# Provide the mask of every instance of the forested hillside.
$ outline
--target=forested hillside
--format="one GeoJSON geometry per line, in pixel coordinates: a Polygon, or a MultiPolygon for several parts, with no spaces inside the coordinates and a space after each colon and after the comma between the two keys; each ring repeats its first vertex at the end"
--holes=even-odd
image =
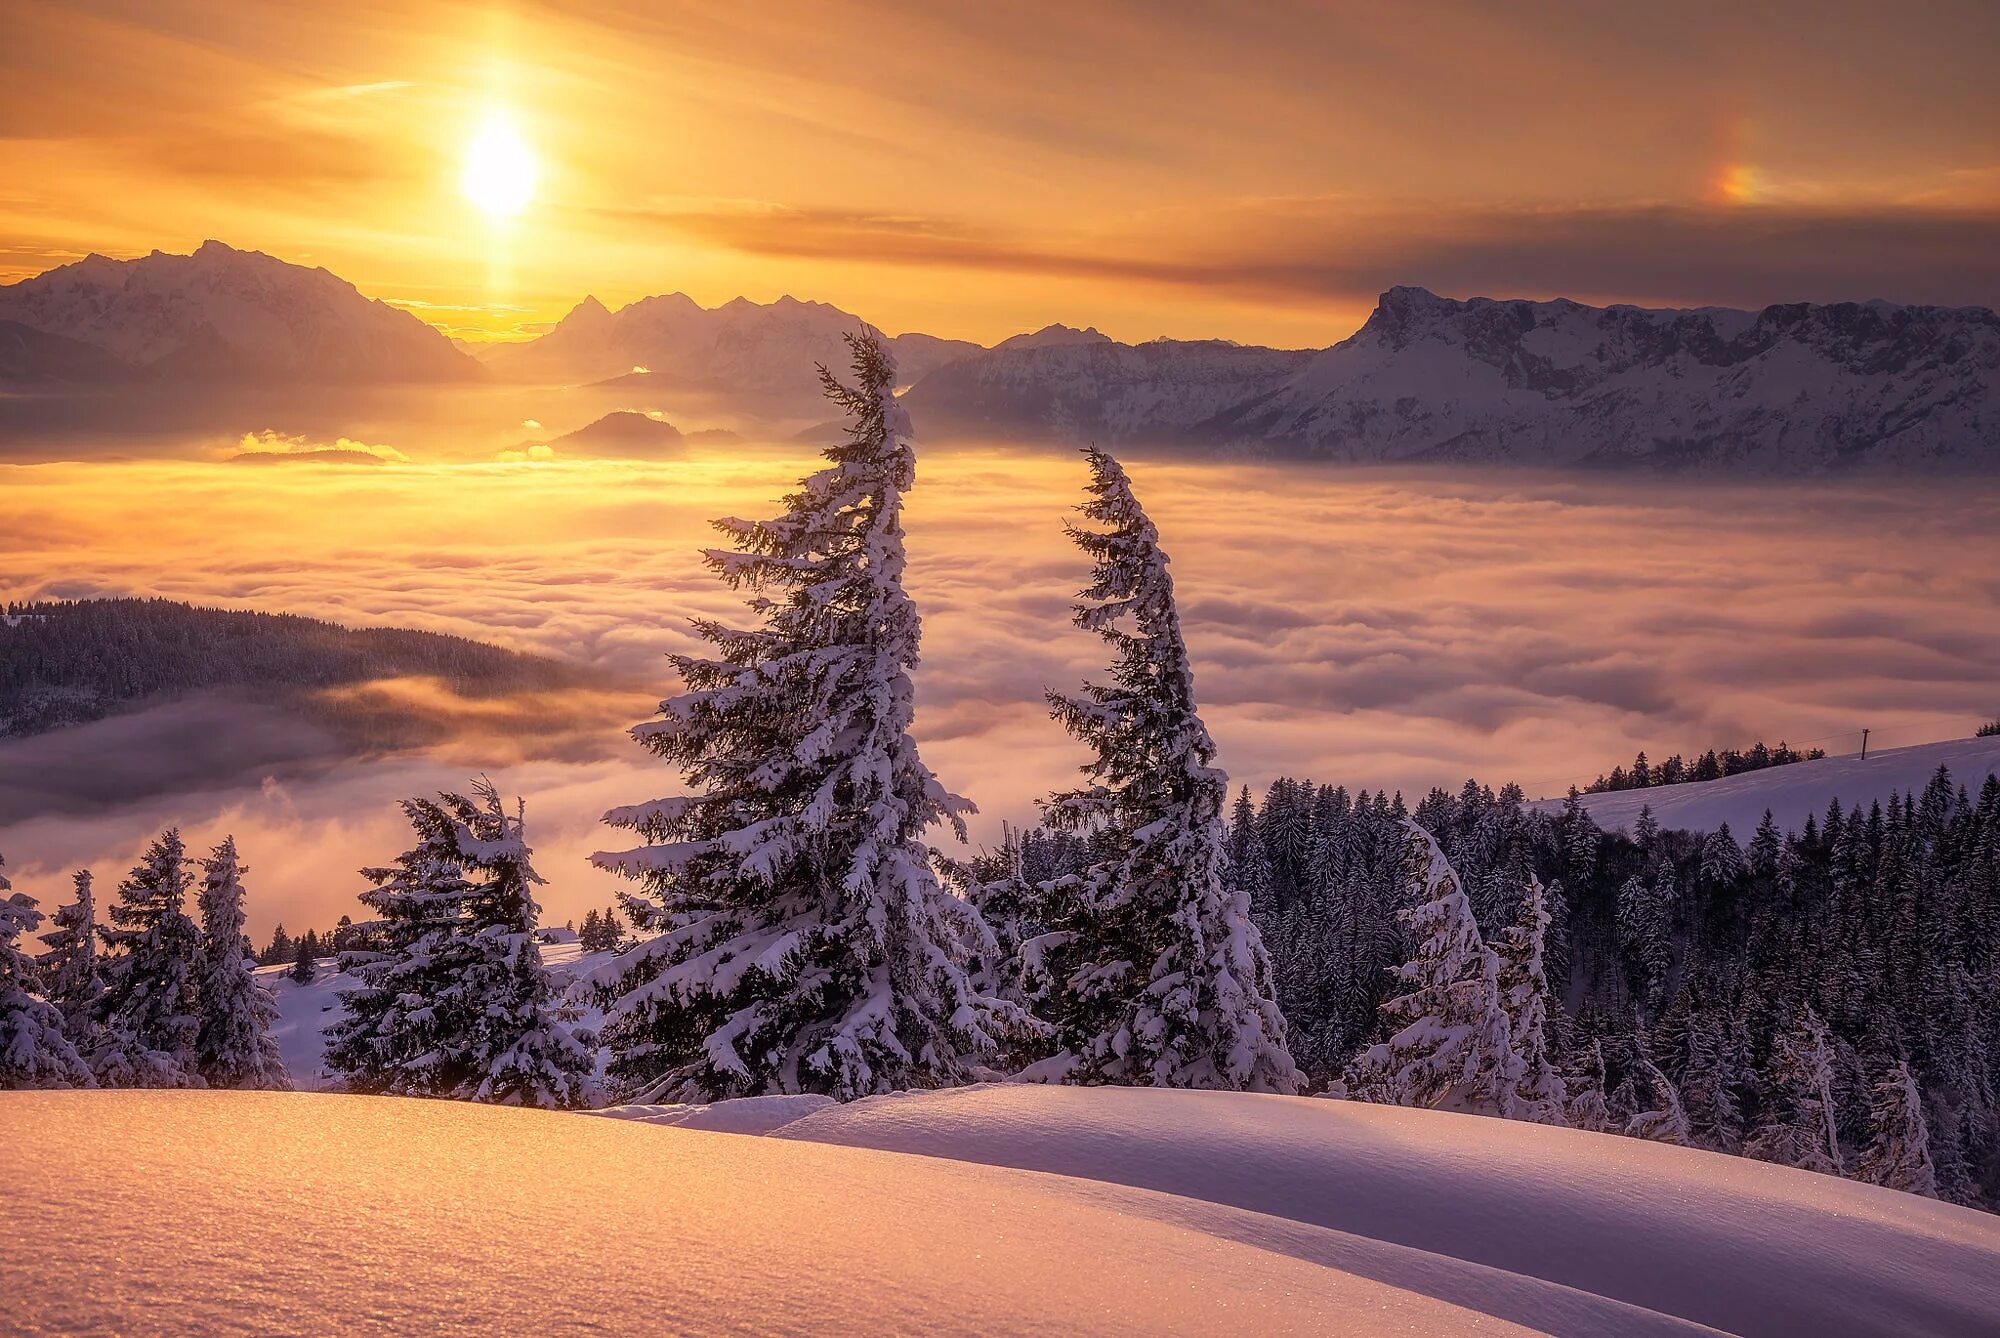
{"type": "Polygon", "coordinates": [[[6,605],[0,624],[0,738],[21,737],[99,719],[136,705],[218,688],[260,689],[283,695],[381,678],[418,676],[439,678],[463,693],[495,692],[578,682],[584,675],[571,666],[458,637],[403,629],[351,629],[305,617],[204,608],[165,599],[102,599],[6,605]]]}
{"type": "MultiPolygon", "coordinates": [[[[2000,1201],[2000,1121],[1994,1079],[2000,1068],[2000,776],[1970,794],[1942,771],[1918,793],[1826,812],[1789,836],[1768,822],[1749,834],[1669,831],[1642,820],[1630,834],[1600,831],[1578,801],[1550,813],[1528,808],[1518,787],[1433,791],[1411,810],[1401,797],[1280,778],[1257,803],[1242,790],[1230,821],[1232,874],[1248,891],[1275,968],[1293,1056],[1318,1088],[1339,1080],[1361,1048],[1386,1034],[1379,1006],[1399,989],[1392,972],[1418,949],[1396,914],[1414,899],[1402,820],[1412,816],[1436,837],[1459,872],[1486,941],[1498,943],[1515,918],[1529,873],[1548,884],[1547,972],[1562,1011],[1554,1020],[1556,1050],[1573,1092],[1602,1090],[1607,1129],[1678,1107],[1694,1145],[1804,1165],[1786,1149],[1833,1155],[1801,1132],[1822,1118],[1838,1130],[1839,1159],[1828,1168],[1856,1174],[1873,1139],[1885,1080],[1900,1060],[1914,1073],[1940,1196],[1989,1207],[2000,1201]],[[1814,1109],[1822,1086],[1833,1109],[1814,1109]]],[[[1085,843],[1044,829],[1019,841],[1024,878],[1046,881],[1087,865],[1085,843]]]]}

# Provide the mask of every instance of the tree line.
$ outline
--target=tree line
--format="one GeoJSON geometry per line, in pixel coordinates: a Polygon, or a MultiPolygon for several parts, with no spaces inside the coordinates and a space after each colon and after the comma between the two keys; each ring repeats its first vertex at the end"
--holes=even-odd
{"type": "Polygon", "coordinates": [[[1699,754],[1691,764],[1678,753],[1657,764],[1649,763],[1646,751],[1638,752],[1630,769],[1616,766],[1609,775],[1601,775],[1583,788],[1586,793],[1611,792],[1714,780],[1776,766],[1825,758],[1825,750],[1815,747],[1800,753],[1782,742],[1773,749],[1760,740],[1747,750],[1728,749],[1721,752],[1711,749],[1699,754]]]}

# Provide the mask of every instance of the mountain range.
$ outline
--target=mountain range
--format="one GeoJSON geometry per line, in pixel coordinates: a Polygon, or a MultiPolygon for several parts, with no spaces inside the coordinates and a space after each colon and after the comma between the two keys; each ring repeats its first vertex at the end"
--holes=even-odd
{"type": "Polygon", "coordinates": [[[896,356],[906,385],[945,363],[984,351],[978,344],[917,333],[891,337],[835,306],[786,296],[764,305],[739,297],[709,310],[682,293],[640,299],[613,312],[594,297],[587,297],[544,334],[531,341],[497,347],[485,360],[487,368],[508,379],[543,383],[612,382],[631,387],[719,392],[752,400],[772,413],[812,414],[824,408],[816,366],[845,367],[849,357],[841,336],[861,330],[884,338],[896,356]]]}
{"type": "MultiPolygon", "coordinates": [[[[1174,446],[1221,454],[1319,458],[1348,462],[1432,461],[1801,473],[1865,466],[1910,470],[2000,467],[2000,318],[1988,309],[1865,303],[1667,310],[1548,301],[1443,298],[1418,287],[1394,287],[1354,335],[1322,350],[1281,350],[1210,340],[1119,343],[1096,330],[1054,325],[987,347],[918,333],[888,336],[919,431],[928,438],[1083,441],[1174,446]]],[[[679,293],[641,299],[616,310],[587,297],[540,337],[473,356],[407,311],[366,297],[334,275],[210,241],[188,257],[157,253],[127,261],[95,256],[0,289],[0,384],[87,392],[121,382],[252,380],[334,384],[471,380],[704,397],[723,410],[767,419],[809,417],[821,411],[816,365],[844,366],[843,333],[877,330],[851,312],[787,296],[766,305],[739,298],[710,309],[679,293]]]]}

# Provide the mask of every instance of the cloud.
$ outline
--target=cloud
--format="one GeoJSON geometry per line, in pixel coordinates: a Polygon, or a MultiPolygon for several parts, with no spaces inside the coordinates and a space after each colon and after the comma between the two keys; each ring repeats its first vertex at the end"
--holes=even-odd
{"type": "Polygon", "coordinates": [[[1777,302],[1887,299],[1955,305],[2000,305],[2000,207],[1915,204],[1560,206],[1506,209],[1463,203],[1364,208],[1345,198],[1244,198],[1162,210],[1095,234],[1019,234],[936,219],[734,203],[614,211],[752,255],[1139,282],[1298,305],[1365,302],[1394,284],[1419,284],[1454,296],[1577,297],[1589,300],[1759,307],[1777,302]]]}
{"type": "MultiPolygon", "coordinates": [[[[1877,482],[1764,488],[1136,459],[1126,462],[1170,549],[1204,712],[1234,779],[1260,786],[1277,774],[1414,792],[1474,775],[1554,793],[1632,756],[1874,730],[1887,745],[1960,735],[1989,715],[2000,623],[1967,614],[1994,606],[2000,499],[1877,482]]],[[[456,701],[419,682],[376,683],[338,696],[364,719],[443,721],[415,755],[354,760],[354,750],[255,712],[144,735],[70,730],[9,776],[59,769],[85,813],[0,820],[0,849],[45,892],[70,862],[125,860],[145,830],[179,820],[206,841],[235,824],[258,873],[256,933],[275,915],[324,923],[352,902],[350,870],[400,851],[393,799],[485,770],[529,796],[551,911],[560,920],[604,901],[609,889],[580,860],[613,837],[592,827],[603,807],[673,792],[677,778],[622,734],[674,686],[665,655],[694,647],[689,617],[741,618],[741,602],[700,567],[709,516],[764,514],[815,459],[798,448],[695,447],[675,463],[413,464],[390,470],[232,472],[219,490],[214,465],[157,461],[0,467],[0,523],[12,596],[131,592],[317,616],[352,625],[428,627],[600,666],[637,690],[456,701]],[[259,787],[274,774],[291,806],[273,805],[259,787]]],[[[978,840],[1031,815],[1034,797],[1068,781],[1084,754],[1048,717],[1042,694],[1102,673],[1103,651],[1066,618],[1088,566],[1059,530],[1079,494],[1080,466],[1067,452],[927,451],[909,504],[910,584],[925,619],[916,726],[927,762],[981,806],[978,840]]]]}
{"type": "Polygon", "coordinates": [[[310,439],[303,435],[286,434],[267,429],[261,431],[243,433],[235,445],[235,455],[240,456],[280,456],[307,457],[332,453],[348,456],[367,456],[383,462],[408,463],[410,458],[394,447],[362,442],[342,435],[329,442],[310,439]]]}

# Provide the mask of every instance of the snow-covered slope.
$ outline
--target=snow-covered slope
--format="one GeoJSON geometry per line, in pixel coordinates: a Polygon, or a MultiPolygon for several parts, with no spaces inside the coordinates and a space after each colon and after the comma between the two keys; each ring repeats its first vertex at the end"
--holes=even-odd
{"type": "MultiPolygon", "coordinates": [[[[1253,1213],[1132,1189],[860,1148],[690,1131],[454,1102],[296,1094],[125,1091],[0,1094],[0,1131],[10,1156],[0,1213],[8,1332],[362,1333],[1234,1334],[1525,1334],[1535,1327],[1497,1319],[1476,1292],[1462,1305],[1427,1291],[1424,1275],[1379,1277],[1325,1260],[1326,1234],[1253,1213]]],[[[1543,1332],[1653,1334],[1694,1330],[1636,1315],[1629,1328],[1601,1307],[1543,1332]]]]}
{"type": "MultiPolygon", "coordinates": [[[[1712,781],[1585,795],[1581,800],[1600,828],[1626,831],[1648,806],[1662,828],[1710,832],[1726,822],[1739,841],[1746,841],[1768,808],[1782,830],[1796,832],[1808,816],[1821,816],[1836,797],[1844,808],[1886,799],[1892,791],[1905,794],[1921,791],[1941,765],[1949,769],[1952,781],[1976,797],[1987,776],[2000,774],[2000,736],[1947,741],[1872,752],[1866,760],[1850,755],[1772,767],[1712,781]]],[[[1562,800],[1541,800],[1535,806],[1549,812],[1561,808],[1562,800]]]]}
{"type": "Polygon", "coordinates": [[[160,253],[123,261],[94,255],[0,289],[0,319],[93,348],[144,375],[229,379],[253,376],[335,381],[419,381],[464,379],[477,374],[477,366],[435,329],[408,312],[363,296],[350,284],[321,268],[307,268],[209,240],[189,256],[160,253]]]}
{"type": "Polygon", "coordinates": [[[1445,299],[1416,287],[1390,289],[1359,333],[1318,356],[1280,389],[1237,410],[1227,434],[1348,460],[1436,458],[1567,464],[1739,465],[1787,473],[1864,462],[1877,465],[2000,464],[2000,318],[1985,308],[1904,307],[1886,303],[1772,306],[1760,312],[1587,307],[1576,303],[1445,299]]]}
{"type": "Polygon", "coordinates": [[[877,1097],[842,1106],[796,1098],[603,1112],[664,1124],[680,1111],[690,1124],[1045,1173],[1051,1194],[1082,1196],[1275,1251],[1542,1332],[1589,1335],[1725,1331],[1744,1334],[1970,1334],[1986,1332],[2000,1311],[2000,1219],[1966,1209],[1806,1172],[1648,1142],[1507,1121],[1339,1101],[1212,1092],[1004,1085],[877,1097]]]}
{"type": "Polygon", "coordinates": [[[1095,332],[1052,327],[1030,336],[1020,336],[987,353],[958,360],[919,380],[905,397],[919,434],[928,438],[1041,439],[1111,443],[1130,441],[1157,444],[1215,440],[1213,421],[1246,400],[1269,392],[1310,361],[1314,354],[1208,341],[1158,340],[1139,345],[1121,344],[1095,332]]]}
{"type": "MultiPolygon", "coordinates": [[[[682,293],[640,299],[614,312],[588,296],[538,340],[496,349],[484,362],[498,374],[519,380],[558,383],[593,382],[621,377],[643,367],[653,383],[729,394],[749,407],[777,413],[814,412],[824,407],[815,365],[845,369],[850,359],[841,335],[873,328],[858,317],[830,305],[784,297],[765,305],[738,298],[709,310],[682,293]]],[[[979,351],[978,345],[912,333],[888,340],[906,384],[955,359],[979,351]]]]}
{"type": "Polygon", "coordinates": [[[900,1151],[1154,1189],[1191,1203],[1229,1205],[1297,1226],[1286,1248],[1303,1257],[1552,1332],[1660,1332],[1662,1316],[1741,1334],[1976,1334],[2000,1324],[2000,1218],[1831,1177],[1633,1139],[1467,1116],[1346,1102],[1226,1093],[1011,1085],[887,1097],[824,1109],[785,1126],[777,1136],[900,1151]]]}

